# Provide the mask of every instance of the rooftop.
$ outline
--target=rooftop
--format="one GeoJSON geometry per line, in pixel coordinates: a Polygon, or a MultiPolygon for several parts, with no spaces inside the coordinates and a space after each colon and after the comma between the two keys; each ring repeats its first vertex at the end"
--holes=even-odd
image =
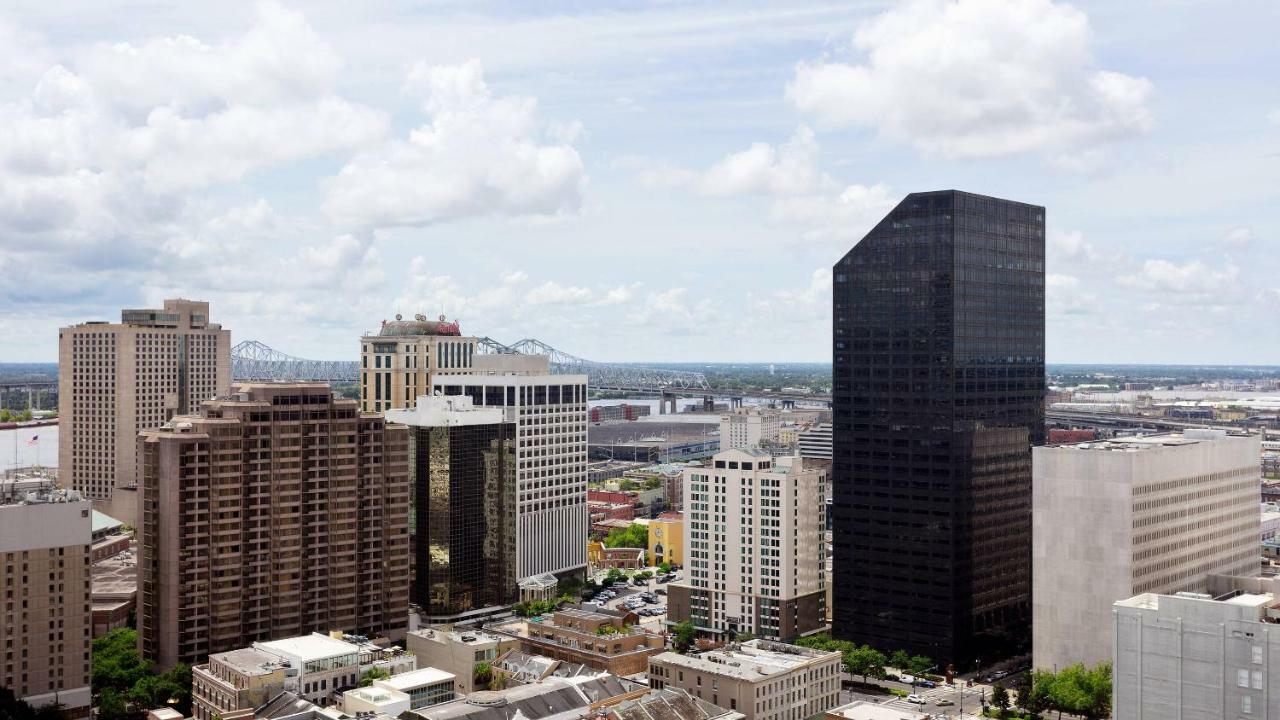
{"type": "Polygon", "coordinates": [[[756,639],[748,642],[694,655],[682,655],[671,652],[665,652],[654,657],[657,661],[710,673],[738,678],[754,682],[775,674],[787,672],[807,664],[816,659],[839,655],[838,651],[824,652],[798,646],[756,639]]]}
{"type": "Polygon", "coordinates": [[[1214,429],[1188,429],[1182,432],[1160,433],[1143,436],[1124,437],[1063,444],[1055,447],[1061,449],[1070,449],[1093,451],[1136,452],[1162,448],[1189,446],[1205,442],[1219,441],[1231,437],[1245,437],[1239,434],[1229,434],[1226,430],[1214,429]]]}
{"type": "Polygon", "coordinates": [[[478,630],[457,631],[441,628],[426,627],[412,632],[410,634],[440,642],[450,641],[448,642],[472,645],[487,645],[501,642],[503,638],[490,633],[478,630]]]}
{"type": "Polygon", "coordinates": [[[428,321],[424,315],[419,314],[412,320],[404,320],[401,315],[396,315],[395,320],[389,321],[384,319],[376,335],[365,336],[400,337],[437,336],[457,337],[461,336],[460,327],[456,321],[448,322],[442,314],[437,321],[428,321]]]}
{"type": "Polygon", "coordinates": [[[283,667],[280,657],[251,647],[213,654],[209,656],[210,661],[216,661],[229,667],[246,676],[259,676],[268,675],[283,667]]]}
{"type": "Polygon", "coordinates": [[[304,662],[358,653],[360,647],[318,632],[313,634],[272,641],[255,643],[254,648],[296,658],[304,662]]]}
{"type": "Polygon", "coordinates": [[[96,535],[101,532],[105,532],[123,527],[124,523],[97,510],[92,510],[92,519],[91,532],[96,535]]]}
{"type": "Polygon", "coordinates": [[[477,407],[470,396],[449,396],[419,395],[415,407],[410,409],[388,410],[385,415],[388,421],[419,427],[445,427],[500,424],[506,422],[506,413],[501,407],[477,407]]]}
{"type": "Polygon", "coordinates": [[[378,684],[383,687],[390,687],[394,689],[404,691],[432,684],[456,680],[456,675],[431,667],[427,667],[416,670],[393,675],[389,678],[379,680],[378,684]]]}
{"type": "Polygon", "coordinates": [[[928,717],[926,714],[914,711],[866,701],[856,701],[827,711],[827,716],[837,716],[853,720],[921,720],[928,717]]]}
{"type": "Polygon", "coordinates": [[[595,676],[581,676],[570,678],[550,677],[535,683],[517,686],[497,691],[477,691],[464,699],[421,708],[409,712],[428,720],[513,720],[518,717],[524,720],[567,720],[579,718],[592,704],[629,692],[639,687],[603,672],[595,676]]]}

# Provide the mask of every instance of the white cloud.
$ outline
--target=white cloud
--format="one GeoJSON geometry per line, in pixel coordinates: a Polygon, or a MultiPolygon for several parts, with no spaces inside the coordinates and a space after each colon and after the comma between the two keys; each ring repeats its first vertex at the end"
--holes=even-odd
{"type": "Polygon", "coordinates": [[[861,238],[895,203],[888,188],[884,184],[866,185],[855,184],[847,187],[837,193],[826,193],[780,198],[775,202],[771,211],[773,221],[797,224],[803,227],[806,239],[817,241],[851,240],[861,238]]]}
{"type": "Polygon", "coordinates": [[[1058,152],[1149,130],[1154,123],[1149,105],[1153,87],[1147,79],[1095,68],[1090,51],[1091,37],[1087,16],[1069,4],[1038,0],[911,0],[886,11],[858,27],[852,44],[866,59],[857,63],[823,61],[799,64],[786,92],[790,102],[824,128],[870,127],[891,138],[911,142],[923,152],[948,157],[985,157],[1039,150],[1058,152]]]}
{"type": "MultiPolygon", "coordinates": [[[[415,66],[405,86],[406,93],[419,97],[429,122],[411,131],[406,140],[396,140],[356,156],[327,184],[326,212],[336,221],[358,227],[422,226],[458,218],[489,215],[512,216],[551,216],[575,213],[580,208],[587,178],[583,162],[573,145],[553,140],[544,144],[534,98],[494,96],[485,82],[481,62],[475,60],[456,66],[415,66]]],[[[565,137],[578,134],[561,128],[549,134],[565,137]]]]}
{"type": "Polygon", "coordinates": [[[764,143],[754,143],[748,149],[731,154],[711,167],[698,179],[697,187],[700,192],[711,195],[767,194],[780,195],[793,195],[811,191],[819,185],[821,178],[815,165],[818,146],[811,128],[800,126],[788,141],[777,147],[764,143]]]}
{"type": "Polygon", "coordinates": [[[565,286],[553,281],[547,281],[529,291],[525,298],[526,302],[533,305],[564,304],[576,304],[591,300],[594,295],[590,289],[578,286],[565,286]]]}
{"type": "Polygon", "coordinates": [[[1091,314],[1097,310],[1097,296],[1083,289],[1080,279],[1075,276],[1051,273],[1046,275],[1046,310],[1050,316],[1067,315],[1084,315],[1091,314]]]}
{"type": "Polygon", "coordinates": [[[1229,264],[1219,271],[1198,260],[1191,260],[1181,264],[1162,259],[1146,260],[1140,271],[1130,275],[1121,276],[1118,280],[1122,285],[1142,290],[1170,293],[1218,294],[1233,290],[1239,276],[1239,268],[1229,264]]]}
{"type": "Polygon", "coordinates": [[[1271,123],[1276,125],[1280,125],[1280,108],[1272,110],[1267,114],[1267,118],[1271,123]]]}
{"type": "Polygon", "coordinates": [[[1249,247],[1256,239],[1256,235],[1254,229],[1250,226],[1238,226],[1229,230],[1221,239],[1221,243],[1229,248],[1236,249],[1243,249],[1249,247]]]}

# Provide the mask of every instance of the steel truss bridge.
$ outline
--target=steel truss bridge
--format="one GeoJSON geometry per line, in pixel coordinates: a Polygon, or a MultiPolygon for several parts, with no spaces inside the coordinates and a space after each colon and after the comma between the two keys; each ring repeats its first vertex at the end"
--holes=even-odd
{"type": "MultiPolygon", "coordinates": [[[[703,373],[661,369],[637,365],[594,362],[566,353],[535,339],[526,338],[509,346],[487,337],[477,338],[477,351],[487,354],[528,354],[548,356],[552,374],[584,374],[588,376],[588,384],[592,389],[671,395],[715,395],[703,373]]],[[[328,361],[304,359],[285,354],[254,339],[236,344],[231,350],[232,378],[236,380],[359,382],[359,363],[355,361],[328,361]]]]}

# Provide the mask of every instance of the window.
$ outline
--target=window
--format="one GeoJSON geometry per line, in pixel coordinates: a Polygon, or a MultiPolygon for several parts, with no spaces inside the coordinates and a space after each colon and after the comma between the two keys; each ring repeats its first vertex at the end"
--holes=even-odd
{"type": "Polygon", "coordinates": [[[1238,687],[1245,688],[1249,687],[1249,671],[1242,669],[1238,671],[1238,679],[1237,681],[1238,687]]]}
{"type": "Polygon", "coordinates": [[[1252,687],[1259,690],[1263,689],[1263,675],[1261,671],[1256,670],[1252,672],[1252,687]]]}
{"type": "Polygon", "coordinates": [[[1255,644],[1252,648],[1252,662],[1255,664],[1262,664],[1263,660],[1263,648],[1255,644]]]}
{"type": "Polygon", "coordinates": [[[1241,712],[1245,714],[1250,714],[1252,711],[1252,698],[1248,696],[1242,696],[1241,699],[1241,712]]]}

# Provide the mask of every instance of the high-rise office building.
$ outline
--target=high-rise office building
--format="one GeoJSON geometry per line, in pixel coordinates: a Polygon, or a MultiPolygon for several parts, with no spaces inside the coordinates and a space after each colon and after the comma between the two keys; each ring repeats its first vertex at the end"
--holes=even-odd
{"type": "Polygon", "coordinates": [[[446,321],[443,315],[436,321],[430,321],[420,314],[412,320],[405,320],[399,314],[393,321],[383,321],[378,331],[361,337],[361,409],[366,412],[381,412],[393,409],[412,408],[418,396],[429,395],[434,377],[468,372],[475,354],[476,337],[461,337],[459,323],[446,321]]]}
{"type": "Polygon", "coordinates": [[[549,572],[561,576],[583,574],[587,565],[585,539],[590,529],[586,498],[587,472],[587,375],[551,375],[546,356],[516,355],[474,355],[470,375],[437,376],[433,390],[445,396],[468,396],[476,407],[502,408],[516,425],[516,523],[515,568],[518,581],[549,572]]]}
{"type": "Polygon", "coordinates": [[[788,641],[813,632],[826,625],[825,531],[827,463],[794,457],[774,457],[757,449],[720,451],[705,467],[691,467],[684,470],[686,578],[668,585],[669,621],[690,621],[702,631],[731,636],[746,632],[765,638],[788,641]]]}
{"type": "Polygon", "coordinates": [[[51,477],[24,477],[16,473],[0,480],[0,685],[35,707],[62,704],[66,717],[88,717],[90,713],[91,593],[91,506],[77,491],[56,488],[51,477]]]}
{"type": "Polygon", "coordinates": [[[213,654],[265,640],[336,630],[401,639],[407,630],[410,556],[408,525],[409,490],[407,428],[386,423],[380,415],[359,413],[356,400],[335,399],[327,383],[247,383],[236,386],[233,394],[205,402],[199,415],[180,416],[139,436],[141,511],[139,542],[139,630],[143,656],[165,668],[179,662],[194,664],[213,654]]]}
{"type": "Polygon", "coordinates": [[[230,332],[209,321],[209,303],[177,299],[164,300],[163,309],[124,309],[120,323],[89,322],[59,329],[59,416],[60,424],[58,462],[60,485],[78,490],[92,500],[108,500],[115,487],[135,484],[137,432],[159,426],[172,417],[196,409],[201,401],[227,392],[230,382],[230,332]]]}
{"type": "Polygon", "coordinates": [[[834,634],[884,649],[906,649],[964,669],[976,659],[992,660],[1028,644],[1031,576],[1031,445],[1043,443],[1044,349],[1044,208],[956,191],[909,194],[833,267],[833,440],[834,634]]]}
{"type": "Polygon", "coordinates": [[[414,504],[416,523],[414,541],[415,567],[410,596],[422,611],[424,622],[436,624],[465,621],[505,608],[518,600],[516,570],[516,418],[508,419],[505,407],[476,407],[468,396],[422,396],[412,409],[387,411],[388,421],[408,425],[413,453],[409,463],[415,466],[414,504]]]}
{"type": "Polygon", "coordinates": [[[778,411],[770,408],[749,407],[740,409],[720,417],[720,450],[738,449],[756,447],[768,442],[778,442],[782,417],[778,411]]]}
{"type": "Polygon", "coordinates": [[[830,423],[819,423],[800,431],[798,435],[798,452],[801,457],[830,460],[832,459],[832,427],[830,423]]]}
{"type": "Polygon", "coordinates": [[[1112,659],[1111,604],[1144,593],[1205,592],[1209,574],[1255,575],[1259,567],[1259,537],[1260,437],[1217,430],[1188,429],[1184,432],[1042,447],[1034,449],[1033,556],[1033,649],[1036,668],[1062,668],[1078,662],[1092,665],[1112,659]]]}

